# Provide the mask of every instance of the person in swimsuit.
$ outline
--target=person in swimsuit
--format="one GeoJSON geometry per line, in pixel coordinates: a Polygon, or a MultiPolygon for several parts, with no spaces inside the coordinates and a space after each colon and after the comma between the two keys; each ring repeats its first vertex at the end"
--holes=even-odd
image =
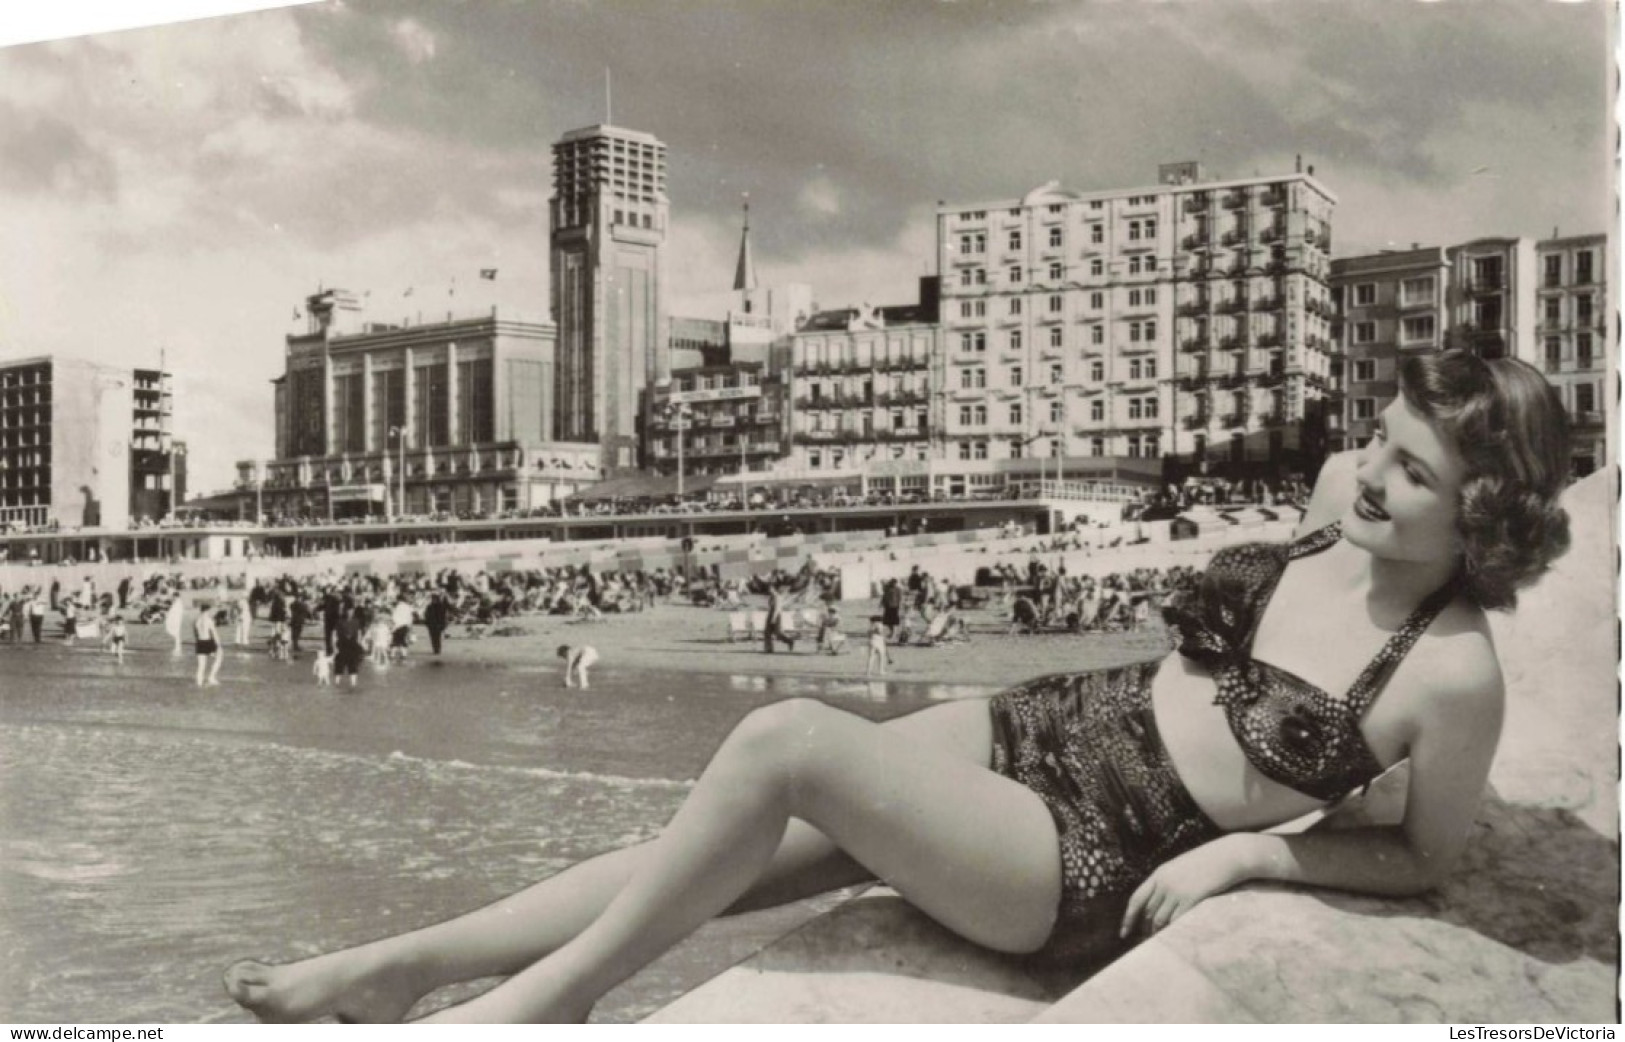
{"type": "Polygon", "coordinates": [[[1567,517],[1557,502],[1569,470],[1565,414],[1553,389],[1527,363],[1452,352],[1403,360],[1401,391],[1364,449],[1327,460],[1295,542],[1223,549],[1194,589],[1167,607],[1180,654],[1142,665],[1033,679],[988,700],[955,700],[880,724],[808,699],[787,699],[753,711],[728,736],[662,833],[653,841],[593,858],[486,907],[436,925],[283,966],[245,960],[226,970],[227,994],[264,1020],[400,1020],[421,997],[445,983],[509,974],[497,987],[429,1019],[452,1021],[584,1020],[597,998],[716,914],[770,905],[878,877],[938,923],[991,950],[1083,960],[1165,927],[1203,899],[1252,879],[1393,895],[1422,894],[1447,876],[1465,846],[1500,734],[1504,689],[1483,612],[1508,608],[1568,545],[1567,517]],[[1335,801],[1404,759],[1410,763],[1403,819],[1397,825],[1275,834],[1264,831],[1335,801]]]}
{"type": "Polygon", "coordinates": [[[206,685],[219,686],[218,674],[222,664],[223,652],[219,643],[213,604],[205,600],[199,606],[199,611],[194,623],[195,652],[196,656],[196,685],[200,687],[206,685]]]}
{"type": "Polygon", "coordinates": [[[587,645],[576,646],[560,645],[557,649],[557,656],[565,662],[564,684],[567,688],[577,686],[586,690],[589,686],[588,669],[600,659],[596,649],[587,645]]]}

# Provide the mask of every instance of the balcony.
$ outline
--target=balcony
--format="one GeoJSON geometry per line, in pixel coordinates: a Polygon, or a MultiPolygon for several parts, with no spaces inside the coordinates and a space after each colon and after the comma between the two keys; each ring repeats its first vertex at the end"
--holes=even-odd
{"type": "Polygon", "coordinates": [[[1205,298],[1184,301],[1177,306],[1176,313],[1181,316],[1194,317],[1205,315],[1211,306],[1209,300],[1205,298]]]}
{"type": "Polygon", "coordinates": [[[1219,426],[1227,428],[1234,428],[1246,426],[1247,416],[1245,412],[1241,411],[1232,411],[1224,414],[1219,417],[1219,426]]]}
{"type": "Polygon", "coordinates": [[[1472,278],[1467,284],[1466,291],[1469,295],[1476,296],[1499,292],[1506,288],[1505,276],[1497,272],[1472,278]]]}
{"type": "Polygon", "coordinates": [[[1245,190],[1238,189],[1225,193],[1220,204],[1227,209],[1241,209],[1247,206],[1248,200],[1245,190]]]}
{"type": "Polygon", "coordinates": [[[1260,202],[1263,206],[1270,207],[1284,206],[1287,202],[1287,192],[1279,186],[1272,186],[1260,194],[1260,202]]]}
{"type": "Polygon", "coordinates": [[[1273,409],[1262,412],[1257,416],[1260,423],[1266,426],[1278,426],[1286,423],[1287,421],[1284,411],[1273,409]]]}
{"type": "Polygon", "coordinates": [[[1206,212],[1209,208],[1208,195],[1204,192],[1187,196],[1184,201],[1184,212],[1190,214],[1206,212]]]}
{"type": "Polygon", "coordinates": [[[1193,392],[1199,390],[1205,386],[1209,378],[1206,370],[1199,370],[1195,372],[1180,372],[1177,378],[1178,386],[1182,391],[1193,392]]]}
{"type": "Polygon", "coordinates": [[[1248,276],[1250,270],[1244,253],[1238,256],[1234,262],[1225,269],[1225,273],[1232,278],[1243,278],[1248,276]]]}
{"type": "Polygon", "coordinates": [[[1601,412],[1589,410],[1582,411],[1576,410],[1571,412],[1571,423],[1576,426],[1600,425],[1603,421],[1601,412]]]}
{"type": "Polygon", "coordinates": [[[1283,338],[1280,333],[1271,331],[1260,334],[1256,339],[1256,346],[1263,348],[1274,348],[1283,346],[1283,338]]]}
{"type": "Polygon", "coordinates": [[[1212,344],[1208,337],[1202,337],[1191,337],[1183,339],[1180,345],[1182,350],[1189,352],[1202,352],[1208,350],[1212,344]]]}
{"type": "Polygon", "coordinates": [[[1185,429],[1190,430],[1204,429],[1211,423],[1211,414],[1204,410],[1184,417],[1182,423],[1185,429]]]}
{"type": "Polygon", "coordinates": [[[1206,231],[1188,234],[1182,238],[1182,246],[1188,250],[1200,250],[1208,248],[1210,244],[1210,236],[1206,231]]]}
{"type": "Polygon", "coordinates": [[[1259,240],[1264,243],[1270,243],[1281,241],[1284,237],[1285,233],[1284,228],[1277,226],[1269,226],[1261,230],[1259,234],[1259,240]]]}
{"type": "Polygon", "coordinates": [[[1284,299],[1274,296],[1266,296],[1255,299],[1252,304],[1253,310],[1261,312],[1277,311],[1284,307],[1284,299]]]}
{"type": "Polygon", "coordinates": [[[1248,301],[1243,295],[1226,299],[1219,302],[1216,309],[1220,314],[1232,315],[1244,312],[1248,309],[1248,301]]]}
{"type": "Polygon", "coordinates": [[[1246,341],[1244,337],[1233,335],[1230,335],[1219,338],[1218,345],[1221,350],[1236,350],[1246,347],[1246,341]]]}
{"type": "Polygon", "coordinates": [[[1248,235],[1246,231],[1243,229],[1224,232],[1221,237],[1221,244],[1226,247],[1233,247],[1247,244],[1248,235]]]}
{"type": "Polygon", "coordinates": [[[1267,275],[1283,275],[1287,273],[1288,269],[1288,264],[1283,259],[1273,259],[1265,264],[1263,270],[1267,275]]]}

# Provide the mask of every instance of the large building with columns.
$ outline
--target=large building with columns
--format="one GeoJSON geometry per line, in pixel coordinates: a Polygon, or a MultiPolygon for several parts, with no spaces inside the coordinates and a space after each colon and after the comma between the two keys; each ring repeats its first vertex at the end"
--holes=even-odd
{"type": "Polygon", "coordinates": [[[554,442],[555,331],[553,325],[503,315],[499,310],[411,326],[363,321],[359,299],[335,288],[306,298],[307,331],[287,337],[285,374],[275,379],[276,459],[239,462],[238,488],[256,492],[259,512],[270,518],[313,518],[378,515],[481,514],[534,509],[600,478],[597,444],[554,442]]]}

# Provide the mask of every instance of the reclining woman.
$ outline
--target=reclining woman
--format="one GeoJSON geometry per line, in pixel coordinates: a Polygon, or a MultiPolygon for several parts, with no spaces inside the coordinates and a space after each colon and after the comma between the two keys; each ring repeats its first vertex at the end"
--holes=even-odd
{"type": "Polygon", "coordinates": [[[447,982],[510,974],[485,994],[435,1014],[431,1020],[528,1022],[584,1020],[598,998],[711,917],[878,877],[935,920],[990,949],[1064,959],[1096,958],[1132,935],[1160,930],[1204,898],[1255,879],[1394,895],[1418,894],[1440,883],[1463,851],[1499,737],[1504,689],[1483,611],[1508,608],[1567,546],[1567,518],[1556,502],[1568,474],[1567,435],[1561,403],[1535,370],[1523,363],[1451,353],[1405,360],[1401,391],[1366,448],[1327,461],[1296,541],[1231,547],[1216,555],[1198,589],[1168,609],[1181,653],[1153,663],[1028,681],[988,700],[953,701],[880,725],[810,700],[788,700],[752,712],[726,739],[658,839],[589,860],[489,906],[436,925],[292,964],[237,963],[225,975],[230,996],[265,1020],[399,1020],[419,998],[447,982]],[[1281,835],[1263,831],[1344,797],[1402,759],[1410,762],[1406,809],[1399,825],[1281,835]]]}

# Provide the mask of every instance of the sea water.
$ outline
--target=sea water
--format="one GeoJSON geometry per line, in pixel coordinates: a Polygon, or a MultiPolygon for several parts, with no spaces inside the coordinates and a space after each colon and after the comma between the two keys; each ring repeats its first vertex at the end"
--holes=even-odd
{"type": "MultiPolygon", "coordinates": [[[[360,687],[316,687],[307,660],[287,664],[228,647],[220,688],[195,688],[192,657],[138,649],[121,665],[97,648],[0,644],[0,1022],[233,1022],[250,1020],[224,997],[218,977],[227,963],[247,955],[287,962],[466,912],[595,853],[655,836],[733,722],[755,707],[790,696],[811,695],[879,720],[983,689],[847,679],[694,674],[596,667],[590,691],[563,689],[558,670],[479,664],[476,645],[457,646],[455,655],[363,670],[360,687]]],[[[593,1014],[597,1021],[634,1021],[819,910],[816,904],[723,920],[610,995],[593,1014]]]]}

